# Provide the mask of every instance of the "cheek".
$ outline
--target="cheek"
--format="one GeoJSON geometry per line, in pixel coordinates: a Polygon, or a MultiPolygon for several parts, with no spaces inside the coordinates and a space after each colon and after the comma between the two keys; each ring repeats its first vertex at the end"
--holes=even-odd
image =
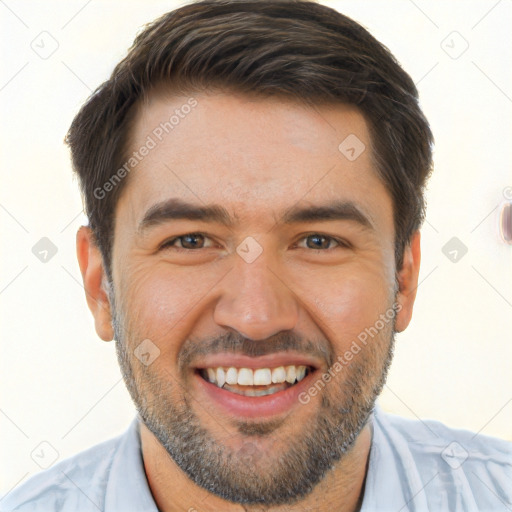
{"type": "Polygon", "coordinates": [[[390,308],[393,300],[393,284],[389,279],[385,271],[375,265],[365,269],[347,268],[334,273],[325,281],[327,285],[321,288],[317,286],[313,295],[309,302],[312,306],[310,310],[320,326],[330,338],[336,346],[334,347],[337,352],[344,350],[366,329],[374,326],[382,314],[390,308]]]}
{"type": "Polygon", "coordinates": [[[194,309],[218,280],[217,276],[210,273],[206,275],[198,269],[192,272],[188,269],[171,268],[165,264],[157,263],[152,265],[143,265],[133,266],[125,271],[126,276],[123,288],[123,308],[127,318],[130,335],[139,337],[148,338],[158,345],[161,351],[178,351],[178,344],[169,344],[170,339],[182,340],[189,329],[190,318],[194,317],[194,309]]]}

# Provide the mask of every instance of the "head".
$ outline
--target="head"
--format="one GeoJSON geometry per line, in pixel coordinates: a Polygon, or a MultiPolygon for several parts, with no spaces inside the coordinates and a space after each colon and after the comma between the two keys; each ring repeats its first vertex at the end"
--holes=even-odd
{"type": "Polygon", "coordinates": [[[100,338],[115,340],[123,376],[142,419],[176,463],[196,483],[229,500],[247,503],[287,503],[311,491],[327,472],[349,453],[383,386],[391,357],[395,332],[405,329],[411,318],[420,263],[419,231],[424,215],[424,187],[431,168],[431,132],[418,104],[417,88],[386,48],[358,24],[328,7],[305,1],[207,1],[187,5],[154,21],[136,39],[128,54],[79,111],[67,136],[90,224],[78,232],[78,255],[89,302],[100,338]],[[220,390],[218,367],[251,369],[236,374],[240,384],[227,383],[220,390]],[[307,375],[294,384],[279,382],[280,367],[296,367],[307,375]],[[251,386],[242,379],[272,379],[277,382],[251,386]]]}

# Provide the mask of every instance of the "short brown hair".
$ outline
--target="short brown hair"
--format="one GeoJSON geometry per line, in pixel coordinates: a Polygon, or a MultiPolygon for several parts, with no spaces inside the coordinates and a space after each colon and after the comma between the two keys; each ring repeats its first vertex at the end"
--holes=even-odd
{"type": "Polygon", "coordinates": [[[212,89],[262,95],[281,95],[316,104],[341,102],[357,105],[369,124],[373,159],[380,178],[391,195],[394,207],[396,269],[401,269],[403,252],[413,232],[421,227],[425,214],[424,186],[431,171],[433,136],[418,103],[418,92],[410,76],[402,69],[388,49],[359,24],[333,9],[311,1],[298,0],[204,0],[181,7],[164,15],[150,24],[136,38],[126,57],[116,66],[110,78],[97,88],[73,120],[66,139],[71,150],[73,166],[78,176],[90,225],[110,276],[115,207],[126,180],[116,185],[103,197],[98,198],[98,192],[127,160],[130,129],[137,103],[157,85],[163,84],[173,91],[184,93],[212,89]]]}

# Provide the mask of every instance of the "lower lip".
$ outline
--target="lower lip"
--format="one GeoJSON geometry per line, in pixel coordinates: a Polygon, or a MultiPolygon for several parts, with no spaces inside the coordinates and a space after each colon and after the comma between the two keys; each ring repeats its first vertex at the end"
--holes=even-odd
{"type": "Polygon", "coordinates": [[[258,397],[245,396],[234,393],[221,388],[203,379],[197,372],[194,377],[197,379],[200,392],[206,394],[208,401],[205,403],[214,403],[224,410],[227,414],[238,417],[253,418],[270,417],[289,412],[295,406],[302,405],[299,399],[299,395],[308,389],[316,371],[309,374],[301,381],[290,387],[285,390],[269,395],[258,397]]]}

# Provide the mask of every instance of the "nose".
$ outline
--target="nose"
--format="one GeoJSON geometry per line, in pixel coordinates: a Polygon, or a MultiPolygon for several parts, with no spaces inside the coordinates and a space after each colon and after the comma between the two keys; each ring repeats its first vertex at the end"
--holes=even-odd
{"type": "Polygon", "coordinates": [[[298,304],[295,296],[289,287],[278,277],[278,273],[269,267],[263,253],[257,260],[250,263],[245,262],[242,258],[237,258],[234,269],[218,284],[222,287],[220,297],[216,304],[214,312],[214,321],[221,326],[234,329],[248,339],[257,340],[266,339],[282,331],[291,330],[296,326],[298,318],[298,304]]]}

